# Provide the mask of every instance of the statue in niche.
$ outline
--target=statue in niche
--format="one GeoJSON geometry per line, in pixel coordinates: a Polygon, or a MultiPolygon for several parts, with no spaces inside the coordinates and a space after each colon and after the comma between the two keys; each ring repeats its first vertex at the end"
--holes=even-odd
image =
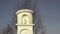
{"type": "Polygon", "coordinates": [[[28,16],[25,14],[24,16],[23,14],[22,21],[23,19],[22,23],[24,24],[28,24],[29,20],[29,16],[28,16]]]}

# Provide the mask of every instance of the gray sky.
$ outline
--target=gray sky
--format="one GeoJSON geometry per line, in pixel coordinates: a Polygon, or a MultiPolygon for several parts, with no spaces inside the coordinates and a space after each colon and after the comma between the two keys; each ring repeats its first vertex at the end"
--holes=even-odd
{"type": "MultiPolygon", "coordinates": [[[[47,34],[60,34],[60,0],[38,0],[38,2],[37,9],[38,7],[43,17],[45,25],[46,25],[47,30],[47,34]]],[[[4,28],[4,25],[5,27],[7,23],[11,21],[9,20],[12,20],[13,14],[15,11],[16,6],[17,8],[17,4],[20,2],[17,0],[0,0],[0,29],[4,28]]]]}

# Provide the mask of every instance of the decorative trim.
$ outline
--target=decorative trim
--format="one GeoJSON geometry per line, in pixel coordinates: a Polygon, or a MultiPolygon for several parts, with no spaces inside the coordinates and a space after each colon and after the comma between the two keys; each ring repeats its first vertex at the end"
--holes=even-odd
{"type": "Polygon", "coordinates": [[[22,10],[18,10],[16,13],[16,15],[23,12],[28,12],[33,13],[33,11],[29,9],[21,9],[22,10]]]}
{"type": "Polygon", "coordinates": [[[36,24],[17,24],[15,25],[22,26],[32,26],[36,24]]]}

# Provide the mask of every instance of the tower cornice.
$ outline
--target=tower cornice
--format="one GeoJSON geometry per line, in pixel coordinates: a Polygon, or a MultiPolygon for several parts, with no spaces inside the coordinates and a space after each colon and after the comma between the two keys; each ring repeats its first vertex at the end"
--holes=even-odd
{"type": "Polygon", "coordinates": [[[34,13],[33,10],[27,9],[22,9],[20,10],[19,10],[15,13],[16,15],[20,13],[27,12],[34,13]]]}

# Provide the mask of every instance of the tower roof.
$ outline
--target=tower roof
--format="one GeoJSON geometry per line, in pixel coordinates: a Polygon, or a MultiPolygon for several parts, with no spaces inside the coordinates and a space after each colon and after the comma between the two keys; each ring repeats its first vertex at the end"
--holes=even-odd
{"type": "Polygon", "coordinates": [[[33,13],[33,11],[29,9],[20,9],[22,10],[18,10],[15,14],[17,15],[18,13],[27,12],[33,13]]]}

